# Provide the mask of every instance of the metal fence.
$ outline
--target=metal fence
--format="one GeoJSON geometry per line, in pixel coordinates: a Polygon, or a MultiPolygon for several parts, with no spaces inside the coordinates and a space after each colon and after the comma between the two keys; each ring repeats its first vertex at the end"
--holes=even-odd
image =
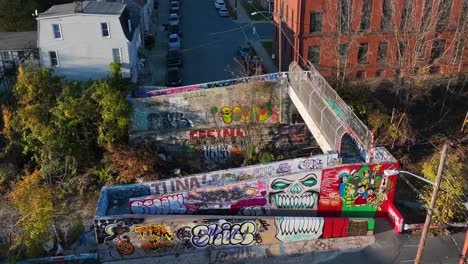
{"type": "Polygon", "coordinates": [[[367,127],[354,113],[349,106],[345,103],[317,70],[310,63],[308,71],[303,70],[296,62],[292,62],[289,67],[289,75],[291,87],[296,93],[312,118],[320,129],[324,137],[336,150],[340,149],[340,142],[342,135],[346,132],[356,141],[357,147],[371,155],[373,154],[373,137],[372,133],[367,127]]]}

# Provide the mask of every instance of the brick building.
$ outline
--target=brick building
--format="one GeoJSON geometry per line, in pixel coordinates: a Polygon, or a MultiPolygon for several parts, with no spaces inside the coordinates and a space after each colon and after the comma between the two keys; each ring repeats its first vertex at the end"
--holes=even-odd
{"type": "MultiPolygon", "coordinates": [[[[281,14],[283,31],[282,38],[282,70],[286,70],[290,62],[294,60],[305,66],[308,60],[325,76],[341,76],[352,79],[380,77],[405,76],[417,73],[448,74],[468,71],[468,52],[467,48],[468,26],[468,0],[276,0],[274,6],[275,14],[281,14]]],[[[278,27],[275,27],[274,46],[278,51],[278,27]]],[[[279,23],[280,19],[279,15],[274,15],[275,23],[279,23]]]]}

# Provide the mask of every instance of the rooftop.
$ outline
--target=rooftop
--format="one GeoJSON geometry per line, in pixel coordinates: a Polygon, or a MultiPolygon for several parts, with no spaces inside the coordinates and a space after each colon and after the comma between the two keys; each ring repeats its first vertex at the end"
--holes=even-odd
{"type": "Polygon", "coordinates": [[[37,37],[37,31],[28,31],[26,32],[0,32],[0,50],[4,51],[9,50],[14,50],[27,49],[36,47],[37,37]]]}
{"type": "MultiPolygon", "coordinates": [[[[120,15],[124,10],[125,4],[118,2],[109,2],[87,1],[82,1],[82,11],[78,13],[91,14],[116,15],[120,15]]],[[[55,5],[39,15],[38,18],[43,18],[68,15],[75,14],[75,3],[71,3],[67,4],[55,5]]]]}

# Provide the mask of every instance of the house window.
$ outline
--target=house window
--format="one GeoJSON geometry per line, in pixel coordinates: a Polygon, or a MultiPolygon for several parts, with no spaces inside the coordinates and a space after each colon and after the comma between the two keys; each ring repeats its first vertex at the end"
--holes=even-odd
{"type": "Polygon", "coordinates": [[[282,1],[281,4],[281,9],[280,13],[283,17],[284,13],[284,1],[282,1]]]}
{"type": "Polygon", "coordinates": [[[110,37],[109,26],[107,22],[103,23],[101,23],[101,27],[102,37],[110,37]]]}
{"type": "Polygon", "coordinates": [[[357,71],[356,76],[356,78],[361,79],[365,78],[366,74],[366,72],[364,71],[357,71]]]}
{"type": "Polygon", "coordinates": [[[51,51],[49,52],[51,67],[57,67],[59,66],[59,62],[57,52],[55,51],[51,51]]]}
{"type": "Polygon", "coordinates": [[[431,59],[434,60],[440,58],[443,54],[445,50],[445,48],[446,40],[434,40],[431,52],[431,59]]]}
{"type": "Polygon", "coordinates": [[[400,30],[404,32],[411,23],[409,23],[411,18],[412,8],[413,3],[411,2],[414,0],[405,0],[404,3],[404,7],[402,11],[402,14],[400,24],[400,30]]]}
{"type": "Polygon", "coordinates": [[[436,30],[442,30],[447,28],[449,24],[449,20],[451,11],[452,4],[452,0],[442,0],[440,1],[438,10],[436,26],[436,30]]]}
{"type": "Polygon", "coordinates": [[[380,42],[378,48],[377,61],[380,62],[384,62],[386,59],[388,47],[388,43],[386,42],[380,42]]]}
{"type": "Polygon", "coordinates": [[[308,50],[308,60],[313,64],[318,64],[320,61],[320,46],[310,46],[308,50]]]}
{"type": "Polygon", "coordinates": [[[310,15],[310,32],[312,33],[317,32],[321,32],[322,28],[322,16],[323,14],[319,12],[311,12],[310,15]]]}
{"type": "Polygon", "coordinates": [[[121,55],[121,50],[118,48],[114,48],[113,50],[112,48],[113,57],[113,61],[116,62],[120,63],[122,62],[121,55]]]}
{"type": "Polygon", "coordinates": [[[342,33],[344,32],[348,32],[350,28],[351,20],[351,16],[350,16],[352,8],[352,0],[339,0],[338,3],[338,26],[341,28],[339,29],[342,33]]]}
{"type": "Polygon", "coordinates": [[[383,77],[384,75],[384,70],[377,70],[376,73],[376,75],[374,76],[379,77],[383,77]]]}
{"type": "Polygon", "coordinates": [[[369,62],[368,61],[368,44],[366,43],[361,43],[358,50],[358,63],[362,63],[361,64],[369,62]]]}
{"type": "Polygon", "coordinates": [[[463,1],[463,5],[460,18],[459,21],[459,28],[462,28],[465,23],[467,18],[468,18],[468,1],[464,0],[466,1],[463,1]]]}
{"type": "Polygon", "coordinates": [[[465,40],[461,38],[457,40],[457,42],[455,50],[455,60],[456,62],[460,62],[463,54],[465,40]]]}
{"type": "Polygon", "coordinates": [[[285,20],[287,24],[288,21],[289,7],[290,6],[286,5],[286,11],[285,20]]]}
{"type": "Polygon", "coordinates": [[[381,26],[381,30],[387,31],[390,29],[392,10],[391,3],[390,1],[392,0],[384,0],[383,3],[382,13],[381,26]]]}
{"type": "Polygon", "coordinates": [[[291,9],[291,24],[293,28],[294,26],[294,18],[295,20],[294,13],[294,9],[291,9]]]}
{"type": "Polygon", "coordinates": [[[372,5],[372,0],[364,0],[363,3],[361,15],[362,13],[362,15],[360,23],[360,30],[369,30],[370,28],[371,17],[372,5]]]}
{"type": "Polygon", "coordinates": [[[60,24],[54,24],[52,25],[53,29],[54,38],[57,39],[62,39],[62,35],[61,28],[60,24]]]}
{"type": "Polygon", "coordinates": [[[421,31],[423,31],[427,30],[428,25],[429,25],[431,14],[433,2],[432,0],[425,0],[425,3],[423,11],[421,23],[420,28],[421,31]]]}

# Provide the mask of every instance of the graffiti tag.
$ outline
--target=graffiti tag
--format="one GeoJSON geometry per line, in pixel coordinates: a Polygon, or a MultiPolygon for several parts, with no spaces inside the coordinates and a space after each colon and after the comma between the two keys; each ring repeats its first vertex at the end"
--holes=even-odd
{"type": "Polygon", "coordinates": [[[316,170],[321,169],[323,168],[323,164],[322,159],[317,159],[312,158],[301,161],[297,167],[302,170],[316,170]]]}
{"type": "Polygon", "coordinates": [[[139,198],[130,200],[130,210],[132,214],[155,214],[159,215],[174,214],[182,214],[187,213],[187,207],[184,203],[184,198],[182,194],[178,194],[176,195],[170,195],[156,198],[140,199],[139,198]]]}
{"type": "Polygon", "coordinates": [[[227,222],[220,224],[198,225],[192,228],[191,233],[191,241],[193,245],[200,248],[212,245],[214,246],[233,245],[241,245],[245,246],[253,244],[255,241],[257,230],[257,225],[251,221],[240,223],[233,223],[227,222]]]}

